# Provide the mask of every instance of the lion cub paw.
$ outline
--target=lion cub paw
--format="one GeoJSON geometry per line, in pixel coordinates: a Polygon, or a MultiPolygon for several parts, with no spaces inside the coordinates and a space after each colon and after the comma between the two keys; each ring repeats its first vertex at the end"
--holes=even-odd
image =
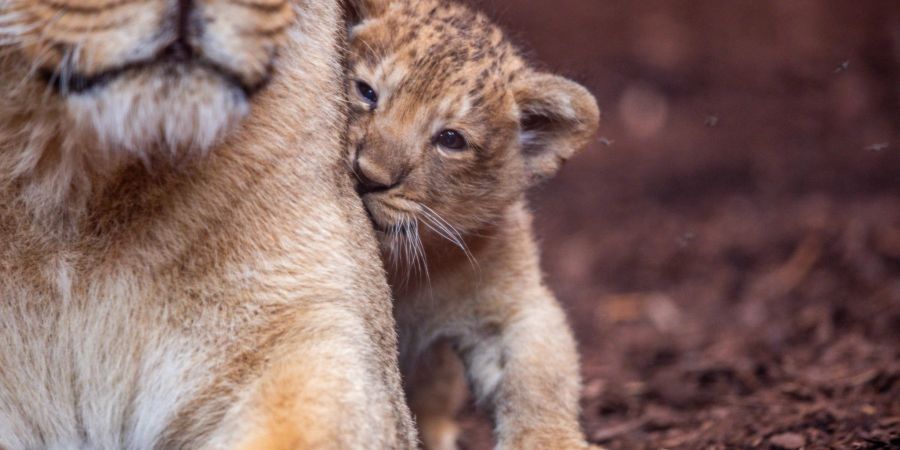
{"type": "Polygon", "coordinates": [[[459,426],[454,420],[447,418],[434,418],[432,419],[420,420],[419,424],[422,443],[425,450],[458,450],[457,441],[460,431],[459,426]]]}
{"type": "Polygon", "coordinates": [[[514,443],[502,443],[496,449],[509,450],[606,450],[603,447],[588,443],[581,439],[563,438],[556,439],[547,437],[539,439],[527,439],[519,440],[514,443]]]}
{"type": "Polygon", "coordinates": [[[603,447],[582,441],[572,441],[570,442],[560,443],[560,445],[558,446],[534,447],[537,448],[542,448],[564,450],[607,450],[603,447]]]}

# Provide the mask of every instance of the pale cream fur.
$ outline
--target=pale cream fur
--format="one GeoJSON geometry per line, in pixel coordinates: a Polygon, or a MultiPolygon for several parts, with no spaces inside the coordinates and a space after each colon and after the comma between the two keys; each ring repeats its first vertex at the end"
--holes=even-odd
{"type": "MultiPolygon", "coordinates": [[[[190,68],[166,75],[151,65],[77,95],[52,89],[30,69],[41,64],[41,39],[72,37],[83,50],[98,46],[93,64],[113,65],[141,53],[153,31],[147,23],[159,23],[161,2],[138,0],[99,10],[95,17],[70,11],[35,35],[31,26],[51,3],[0,0],[0,337],[0,449],[9,450],[44,448],[364,449],[409,448],[415,446],[413,426],[401,391],[389,294],[378,259],[377,246],[342,164],[342,137],[346,122],[343,105],[340,11],[335,1],[298,1],[281,8],[281,0],[193,2],[217,20],[206,38],[218,40],[213,58],[252,83],[274,62],[273,82],[253,97],[243,96],[215,72],[190,68]],[[63,29],[115,19],[121,13],[126,38],[113,44],[131,46],[128,52],[91,33],[70,37],[63,29]],[[230,33],[228,27],[268,24],[240,6],[253,3],[291,25],[286,31],[243,35],[230,33]],[[119,114],[82,115],[88,109],[120,108],[127,97],[136,100],[127,110],[143,118],[141,123],[120,120],[119,114]],[[277,62],[267,51],[279,46],[277,62]],[[157,97],[151,89],[169,89],[157,97]]],[[[81,8],[114,4],[102,0],[85,0],[73,3],[81,8]]],[[[212,43],[196,44],[195,51],[206,52],[212,43]]],[[[100,70],[90,64],[70,70],[100,70]]]]}

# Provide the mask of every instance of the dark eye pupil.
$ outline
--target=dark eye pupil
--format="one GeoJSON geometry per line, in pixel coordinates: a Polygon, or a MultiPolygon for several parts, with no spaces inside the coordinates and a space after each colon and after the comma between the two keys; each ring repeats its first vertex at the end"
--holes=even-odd
{"type": "Polygon", "coordinates": [[[357,84],[357,88],[361,96],[368,101],[373,104],[377,103],[378,99],[378,96],[376,92],[371,86],[364,82],[358,80],[357,84]]]}
{"type": "Polygon", "coordinates": [[[438,135],[437,142],[440,146],[454,150],[460,150],[466,147],[467,143],[462,134],[454,130],[444,130],[438,135]]]}

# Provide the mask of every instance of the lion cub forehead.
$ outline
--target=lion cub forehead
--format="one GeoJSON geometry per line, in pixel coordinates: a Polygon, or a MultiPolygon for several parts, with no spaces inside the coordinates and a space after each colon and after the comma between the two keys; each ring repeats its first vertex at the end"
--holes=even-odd
{"type": "Polygon", "coordinates": [[[463,116],[474,110],[489,110],[500,113],[507,113],[509,102],[504,100],[512,82],[525,65],[514,46],[507,41],[501,30],[482,14],[458,4],[425,0],[420,2],[395,2],[383,16],[363,23],[353,31],[356,71],[359,76],[379,83],[380,95],[385,101],[431,105],[437,114],[444,116],[463,116]]]}
{"type": "Polygon", "coordinates": [[[440,69],[458,71],[491,66],[496,70],[507,69],[517,69],[518,55],[513,47],[506,39],[502,31],[485,16],[464,6],[451,3],[443,3],[429,7],[434,2],[425,2],[413,8],[409,14],[399,14],[395,21],[388,15],[388,21],[395,30],[393,46],[396,50],[403,51],[418,62],[425,62],[440,60],[440,69]]]}

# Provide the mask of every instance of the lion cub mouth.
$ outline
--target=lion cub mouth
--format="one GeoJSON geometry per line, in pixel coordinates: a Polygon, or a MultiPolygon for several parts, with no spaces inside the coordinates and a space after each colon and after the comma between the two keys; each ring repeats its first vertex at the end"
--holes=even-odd
{"type": "Polygon", "coordinates": [[[375,198],[377,194],[364,194],[359,196],[361,197],[366,214],[373,228],[378,232],[385,235],[407,235],[413,232],[416,220],[414,215],[410,213],[403,213],[395,210],[395,208],[385,205],[383,199],[375,198]]]}

